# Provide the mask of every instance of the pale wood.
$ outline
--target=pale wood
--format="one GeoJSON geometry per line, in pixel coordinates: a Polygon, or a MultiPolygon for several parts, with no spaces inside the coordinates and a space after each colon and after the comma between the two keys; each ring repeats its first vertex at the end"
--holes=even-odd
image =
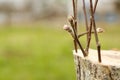
{"type": "Polygon", "coordinates": [[[101,51],[102,59],[102,63],[100,63],[98,62],[98,58],[97,51],[92,49],[90,49],[89,52],[89,56],[84,58],[82,53],[79,49],[77,54],[76,52],[75,54],[75,51],[73,51],[74,59],[76,67],[76,70],[77,80],[120,80],[120,52],[118,51],[107,50],[103,50],[101,51]]]}

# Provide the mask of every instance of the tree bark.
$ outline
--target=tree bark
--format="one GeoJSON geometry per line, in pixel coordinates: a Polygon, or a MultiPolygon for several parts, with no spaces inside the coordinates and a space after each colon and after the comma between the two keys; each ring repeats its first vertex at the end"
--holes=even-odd
{"type": "Polygon", "coordinates": [[[76,70],[77,80],[120,80],[120,52],[118,51],[106,50],[108,51],[103,50],[101,51],[102,59],[102,63],[99,63],[98,60],[97,51],[95,50],[90,49],[89,52],[89,56],[87,57],[83,57],[82,53],[79,49],[77,53],[76,54],[74,50],[73,52],[75,65],[76,65],[76,70]]]}

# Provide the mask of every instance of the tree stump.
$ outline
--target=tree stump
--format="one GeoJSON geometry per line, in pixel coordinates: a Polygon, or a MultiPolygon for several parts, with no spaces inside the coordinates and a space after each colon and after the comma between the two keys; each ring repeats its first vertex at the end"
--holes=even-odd
{"type": "Polygon", "coordinates": [[[118,51],[106,50],[108,51],[102,50],[101,53],[102,59],[102,63],[99,63],[98,60],[98,55],[96,50],[90,49],[89,52],[89,56],[87,57],[83,57],[83,55],[81,51],[82,50],[78,50],[78,51],[76,54],[74,50],[73,52],[75,65],[76,65],[76,70],[77,80],[120,80],[120,52],[118,51]]]}

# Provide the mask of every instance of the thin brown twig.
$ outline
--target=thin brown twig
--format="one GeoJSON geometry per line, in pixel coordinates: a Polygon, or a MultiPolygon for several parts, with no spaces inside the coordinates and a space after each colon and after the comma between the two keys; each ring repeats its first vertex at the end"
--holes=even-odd
{"type": "Polygon", "coordinates": [[[74,19],[73,17],[74,21],[74,26],[77,33],[77,0],[72,0],[73,2],[73,11],[74,19]]]}
{"type": "Polygon", "coordinates": [[[92,0],[90,0],[91,9],[91,13],[93,25],[93,27],[95,34],[94,32],[95,36],[96,42],[98,53],[98,61],[101,62],[101,54],[100,47],[101,49],[100,45],[97,32],[96,29],[96,25],[94,17],[94,13],[93,10],[94,12],[92,0]]]}
{"type": "Polygon", "coordinates": [[[75,0],[75,18],[77,21],[77,8],[78,4],[77,6],[77,0],[75,0]]]}
{"type": "MultiPolygon", "coordinates": [[[[73,20],[74,24],[74,28],[72,28],[76,31],[75,32],[77,36],[77,0],[72,0],[73,6],[73,11],[74,19],[73,17],[74,22],[73,20]]],[[[77,53],[77,43],[75,39],[74,41],[74,45],[76,53],[77,53]]]]}
{"type": "MultiPolygon", "coordinates": [[[[79,38],[89,33],[89,31],[85,32],[84,32],[78,35],[78,39],[79,38]]],[[[102,30],[103,31],[98,30],[100,31],[97,31],[97,33],[101,33],[105,31],[102,30]]],[[[91,34],[95,33],[96,32],[92,31],[91,34]]],[[[102,29],[102,28],[101,27],[101,29],[102,29]]]]}
{"type": "MultiPolygon", "coordinates": [[[[76,13],[75,8],[75,0],[72,0],[73,6],[73,10],[74,20],[76,16],[75,13],[76,15],[75,11],[76,13]]],[[[72,41],[74,42],[74,47],[77,54],[77,45],[76,40],[72,41]]],[[[73,20],[72,19],[72,21],[73,21],[73,20]]],[[[74,25],[73,24],[73,26],[74,26],[74,25]]]]}
{"type": "Polygon", "coordinates": [[[76,12],[75,9],[75,0],[72,0],[73,6],[73,11],[74,19],[76,17],[75,12],[76,12]]]}
{"type": "MultiPolygon", "coordinates": [[[[85,20],[86,27],[86,31],[90,30],[89,29],[88,25],[88,21],[86,11],[86,7],[85,0],[83,0],[83,8],[85,20]]],[[[89,36],[87,32],[87,43],[88,41],[88,36],[89,36]]]]}
{"type": "Polygon", "coordinates": [[[88,56],[87,55],[84,50],[79,40],[74,26],[75,26],[74,23],[72,16],[69,20],[70,23],[73,30],[74,36],[74,43],[78,43],[79,46],[82,52],[84,57],[88,56]],[[72,18],[72,19],[71,20],[71,18],[72,18]]]}
{"type": "MultiPolygon", "coordinates": [[[[77,0],[75,0],[75,10],[74,23],[74,28],[77,36],[78,31],[77,30],[77,0]]],[[[75,47],[77,50],[77,42],[75,38],[74,43],[75,43],[75,47]]],[[[78,42],[78,44],[79,44],[79,43],[78,42]]],[[[81,44],[80,43],[80,45],[81,45],[81,44]]],[[[76,50],[76,52],[77,52],[77,51],[76,50]]]]}
{"type": "MultiPolygon", "coordinates": [[[[93,7],[90,3],[90,16],[91,14],[90,18],[90,25],[89,29],[88,38],[87,46],[86,47],[85,52],[90,53],[88,51],[89,49],[91,38],[92,24],[92,15],[91,11],[92,13],[92,9],[91,8],[93,7]]],[[[98,0],[96,0],[95,3],[94,8],[94,12],[93,13],[95,14],[96,9],[98,2],[98,0]]]]}
{"type": "Polygon", "coordinates": [[[98,2],[98,0],[96,0],[95,3],[93,12],[95,13],[98,2]]]}
{"type": "Polygon", "coordinates": [[[77,35],[76,34],[76,30],[75,32],[74,26],[72,26],[74,34],[74,41],[75,39],[78,44],[82,52],[84,57],[88,56],[87,55],[82,46],[79,40],[78,39],[77,35]]]}

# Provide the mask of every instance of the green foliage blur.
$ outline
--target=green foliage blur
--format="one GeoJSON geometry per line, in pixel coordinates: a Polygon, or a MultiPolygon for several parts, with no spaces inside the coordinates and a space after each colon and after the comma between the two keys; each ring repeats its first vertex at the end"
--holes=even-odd
{"type": "MultiPolygon", "coordinates": [[[[37,24],[32,24],[32,27],[29,25],[19,25],[12,27],[4,28],[0,28],[0,80],[75,80],[76,78],[75,68],[73,59],[72,50],[74,49],[73,45],[72,38],[68,33],[63,30],[62,31],[62,27],[56,28],[52,26],[37,24]]],[[[99,34],[100,41],[102,46],[102,49],[115,49],[120,50],[120,43],[119,45],[120,37],[120,29],[119,25],[112,25],[108,27],[104,27],[105,31],[103,34],[99,34]]],[[[90,47],[96,49],[95,41],[93,37],[92,42],[92,46],[90,47]]],[[[85,45],[85,37],[84,37],[80,39],[83,45],[85,45]]]]}

